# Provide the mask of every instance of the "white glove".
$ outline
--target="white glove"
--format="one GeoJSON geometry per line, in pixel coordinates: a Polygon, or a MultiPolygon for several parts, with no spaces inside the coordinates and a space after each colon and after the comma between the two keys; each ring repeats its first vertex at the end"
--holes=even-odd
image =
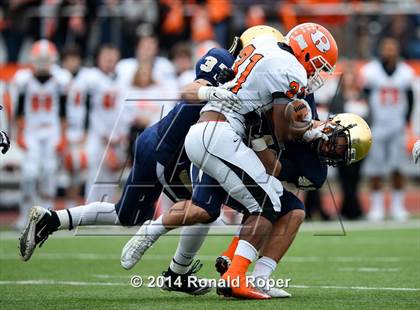
{"type": "Polygon", "coordinates": [[[414,145],[412,150],[412,154],[415,165],[419,161],[420,157],[420,140],[418,140],[414,145]]]}
{"type": "Polygon", "coordinates": [[[251,140],[252,149],[256,152],[260,152],[265,150],[268,147],[266,142],[264,138],[265,137],[261,137],[259,138],[258,138],[251,140]]]}
{"type": "Polygon", "coordinates": [[[323,126],[321,127],[322,126],[314,128],[306,131],[303,135],[302,140],[306,142],[310,142],[318,139],[322,139],[326,141],[328,141],[328,136],[324,133],[322,132],[323,126]]]}
{"type": "Polygon", "coordinates": [[[240,99],[233,93],[229,90],[223,87],[201,86],[198,90],[198,96],[199,100],[205,101],[209,101],[210,105],[217,108],[221,111],[237,111],[241,109],[242,105],[240,99]]]}

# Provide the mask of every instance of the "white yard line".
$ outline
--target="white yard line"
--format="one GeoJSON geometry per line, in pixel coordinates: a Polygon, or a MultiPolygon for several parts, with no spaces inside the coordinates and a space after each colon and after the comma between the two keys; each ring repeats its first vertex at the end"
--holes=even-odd
{"type": "Polygon", "coordinates": [[[374,290],[393,291],[420,291],[420,288],[413,288],[393,287],[376,287],[356,286],[320,286],[300,285],[290,285],[290,288],[307,289],[318,289],[316,288],[325,289],[335,289],[342,290],[340,289],[349,290],[374,290]]]}
{"type": "MultiPolygon", "coordinates": [[[[130,286],[129,280],[125,283],[117,282],[95,282],[73,281],[60,281],[40,279],[36,279],[34,280],[0,281],[0,285],[59,285],[82,286],[130,286]]],[[[349,290],[367,290],[390,291],[411,291],[415,292],[420,291],[420,288],[391,287],[377,287],[355,286],[333,286],[325,285],[321,286],[303,285],[290,285],[290,288],[303,289],[326,289],[349,290]]]]}
{"type": "MultiPolygon", "coordinates": [[[[382,257],[373,257],[343,256],[331,257],[309,256],[299,257],[301,256],[287,256],[282,259],[283,262],[301,263],[314,262],[336,262],[340,263],[351,262],[375,262],[396,263],[406,261],[417,261],[418,257],[390,257],[386,256],[382,257]]],[[[35,253],[33,257],[34,259],[45,260],[77,259],[82,260],[120,260],[120,256],[115,254],[81,253],[44,253],[35,253]]],[[[170,255],[161,255],[149,254],[142,257],[142,260],[151,261],[149,260],[169,261],[173,257],[170,255]]],[[[0,260],[12,260],[19,259],[18,253],[0,253],[0,260]]],[[[199,255],[197,258],[203,261],[214,261],[216,257],[215,255],[199,255]]]]}
{"type": "MultiPolygon", "coordinates": [[[[406,261],[418,261],[417,257],[391,257],[386,256],[380,257],[375,257],[343,256],[331,257],[309,256],[287,256],[282,259],[283,262],[299,263],[318,262],[322,263],[327,262],[345,263],[348,262],[373,262],[396,263],[406,261]]],[[[46,260],[76,259],[81,260],[120,260],[120,256],[115,254],[85,253],[46,253],[38,252],[33,255],[33,259],[46,260]]],[[[148,261],[152,260],[167,261],[169,262],[172,256],[168,254],[159,255],[149,254],[142,257],[142,260],[148,261]]],[[[19,259],[18,253],[0,253],[0,260],[12,260],[19,259]]],[[[217,256],[214,255],[199,255],[197,258],[203,261],[208,261],[213,262],[217,256]]]]}
{"type": "Polygon", "coordinates": [[[29,280],[7,281],[0,281],[0,285],[60,285],[83,286],[124,286],[129,285],[129,281],[128,283],[105,282],[95,282],[73,281],[62,281],[50,280],[41,279],[37,280],[29,280]]]}
{"type": "Polygon", "coordinates": [[[338,268],[338,271],[345,272],[396,272],[400,271],[400,268],[384,268],[366,267],[362,267],[354,268],[350,267],[347,267],[343,268],[338,268]]]}

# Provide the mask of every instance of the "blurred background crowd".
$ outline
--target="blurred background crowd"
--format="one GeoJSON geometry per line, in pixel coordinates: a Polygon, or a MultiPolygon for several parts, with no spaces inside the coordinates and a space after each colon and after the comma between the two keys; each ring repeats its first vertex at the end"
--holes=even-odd
{"type": "MultiPolygon", "coordinates": [[[[410,162],[408,152],[414,140],[420,136],[420,3],[414,0],[397,1],[283,0],[92,0],[12,0],[0,1],[0,102],[5,108],[0,115],[0,128],[10,133],[13,143],[11,151],[0,159],[0,225],[23,225],[17,219],[17,207],[37,203],[58,208],[70,207],[85,200],[107,199],[114,202],[129,167],[131,143],[139,132],[159,120],[176,102],[178,90],[194,79],[194,62],[215,45],[228,48],[234,36],[255,25],[267,24],[275,27],[285,34],[297,24],[309,21],[322,24],[332,32],[339,46],[340,61],[335,74],[315,95],[320,117],[326,119],[330,113],[350,112],[359,114],[368,120],[373,128],[374,140],[383,140],[370,157],[358,164],[338,169],[330,169],[328,183],[320,190],[300,194],[306,201],[308,218],[319,217],[326,220],[340,216],[349,219],[383,220],[388,209],[391,217],[404,221],[410,213],[420,214],[420,196],[418,187],[419,169],[410,162]],[[31,65],[31,46],[38,39],[47,39],[55,45],[58,52],[57,64],[50,71],[60,82],[59,94],[66,96],[69,147],[62,151],[58,149],[49,156],[38,150],[38,156],[28,157],[30,146],[20,126],[32,116],[19,108],[19,96],[29,90],[24,86],[25,72],[31,65]],[[378,109],[371,95],[374,87],[368,80],[372,78],[368,67],[373,59],[377,59],[391,75],[400,64],[408,64],[403,75],[394,74],[395,81],[404,80],[406,91],[401,98],[394,97],[395,104],[403,106],[404,114],[398,121],[392,117],[378,121],[378,109]],[[368,169],[381,159],[389,169],[368,169]],[[398,123],[394,130],[388,130],[390,123],[398,123]]],[[[44,138],[52,141],[55,134],[47,131],[44,138]]],[[[394,94],[384,89],[385,100],[394,94]]],[[[167,205],[163,197],[160,207],[167,205]]]]}

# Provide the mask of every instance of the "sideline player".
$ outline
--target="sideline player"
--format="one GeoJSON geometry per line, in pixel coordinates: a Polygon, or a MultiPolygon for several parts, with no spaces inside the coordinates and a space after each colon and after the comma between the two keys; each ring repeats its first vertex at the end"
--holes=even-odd
{"type": "Polygon", "coordinates": [[[392,185],[392,194],[390,214],[395,220],[405,220],[409,215],[404,206],[404,196],[405,178],[402,171],[403,159],[405,155],[404,138],[405,126],[409,122],[414,100],[412,85],[414,78],[414,72],[407,64],[399,59],[399,42],[392,38],[384,38],[379,44],[379,58],[372,61],[365,65],[361,70],[364,91],[369,103],[372,116],[372,128],[373,142],[372,149],[366,161],[366,173],[370,177],[371,197],[371,208],[367,216],[369,220],[376,221],[385,219],[385,207],[383,185],[386,177],[390,176],[392,185]]]}
{"type": "Polygon", "coordinates": [[[58,55],[54,44],[46,40],[40,40],[33,44],[30,53],[32,68],[17,70],[12,82],[17,89],[18,94],[17,117],[17,142],[26,155],[22,167],[21,189],[23,194],[23,201],[20,206],[20,217],[17,224],[19,228],[24,227],[29,209],[34,203],[41,203],[37,200],[41,198],[45,206],[52,207],[52,201],[55,195],[56,187],[56,174],[58,162],[58,153],[62,154],[66,147],[67,142],[66,135],[66,110],[65,106],[66,98],[65,91],[71,77],[67,71],[61,70],[53,70],[53,66],[57,60],[58,55]],[[37,191],[37,184],[40,184],[39,197],[37,191]]]}
{"type": "MultiPolygon", "coordinates": [[[[281,207],[280,199],[283,189],[281,183],[267,172],[259,156],[241,141],[245,137],[244,114],[272,105],[283,110],[287,102],[298,96],[304,96],[306,89],[313,91],[324,84],[319,72],[326,71],[331,74],[337,58],[337,47],[331,34],[322,26],[314,24],[301,24],[289,33],[290,46],[280,45],[283,37],[279,32],[269,35],[254,38],[241,52],[235,63],[234,70],[236,74],[231,91],[237,94],[240,99],[246,102],[238,112],[222,112],[208,104],[201,112],[201,116],[197,124],[191,127],[185,141],[185,146],[188,156],[193,163],[211,177],[216,179],[229,195],[241,203],[250,213],[241,232],[241,239],[230,269],[223,277],[229,285],[231,279],[240,278],[240,287],[232,287],[232,295],[237,297],[256,298],[269,298],[269,296],[245,285],[245,272],[250,264],[255,258],[262,244],[263,236],[268,234],[281,207]],[[253,184],[247,188],[244,183],[253,184]]],[[[187,224],[181,216],[175,225],[164,222],[164,217],[179,206],[175,205],[169,212],[152,222],[146,236],[135,236],[124,247],[121,260],[123,267],[129,269],[138,261],[146,250],[163,234],[174,227],[193,224],[204,221],[197,217],[187,224]]],[[[305,134],[305,141],[314,140],[323,136],[321,129],[312,129],[312,123],[310,123],[301,131],[300,138],[305,134]]],[[[280,132],[283,125],[279,119],[275,130],[280,132]]]]}
{"type": "Polygon", "coordinates": [[[82,200],[81,193],[81,188],[86,180],[86,171],[88,167],[88,158],[85,147],[86,143],[90,101],[87,88],[88,84],[87,77],[90,70],[82,66],[82,59],[80,51],[77,47],[69,47],[63,51],[61,59],[62,67],[70,72],[72,76],[72,80],[69,85],[67,95],[66,110],[67,108],[67,137],[69,146],[64,156],[64,167],[70,175],[70,183],[66,191],[66,208],[76,206],[78,201],[82,200]]]}
{"type": "Polygon", "coordinates": [[[120,57],[120,52],[113,44],[105,44],[100,47],[96,59],[97,63],[97,67],[89,70],[83,81],[86,86],[90,104],[88,112],[88,120],[89,124],[86,144],[86,148],[88,160],[88,175],[86,185],[85,194],[87,202],[100,201],[108,201],[113,199],[116,193],[116,187],[104,186],[97,183],[114,181],[118,179],[120,170],[123,164],[124,148],[121,142],[126,134],[126,128],[123,126],[119,126],[113,131],[114,124],[117,118],[122,95],[122,91],[118,81],[118,76],[116,72],[116,66],[120,57]]]}

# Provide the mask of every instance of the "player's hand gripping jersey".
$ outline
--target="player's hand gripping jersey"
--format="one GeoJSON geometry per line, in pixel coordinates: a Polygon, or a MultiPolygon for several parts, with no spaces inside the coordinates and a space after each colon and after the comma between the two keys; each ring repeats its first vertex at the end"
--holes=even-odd
{"type": "MultiPolygon", "coordinates": [[[[304,96],[307,83],[307,75],[304,68],[292,53],[281,48],[275,38],[271,36],[261,36],[252,40],[250,45],[246,46],[240,53],[234,64],[234,71],[236,75],[233,81],[229,82],[231,91],[237,95],[242,102],[242,108],[237,112],[228,112],[222,111],[234,130],[240,135],[244,136],[244,115],[249,112],[258,110],[264,108],[270,108],[272,104],[285,103],[294,98],[304,96]]],[[[220,111],[209,103],[203,108],[202,112],[207,111],[220,111]]]]}

